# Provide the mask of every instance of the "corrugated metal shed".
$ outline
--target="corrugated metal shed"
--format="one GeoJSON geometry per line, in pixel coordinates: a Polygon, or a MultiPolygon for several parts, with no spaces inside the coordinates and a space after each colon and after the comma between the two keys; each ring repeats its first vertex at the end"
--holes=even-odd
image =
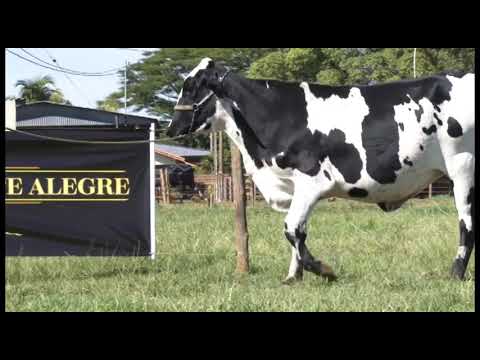
{"type": "Polygon", "coordinates": [[[55,127],[86,126],[90,127],[95,126],[149,126],[153,121],[157,127],[166,123],[155,118],[126,114],[95,109],[85,108],[47,102],[37,102],[21,105],[17,105],[16,111],[17,115],[17,127],[55,127]]]}
{"type": "Polygon", "coordinates": [[[187,158],[198,157],[204,157],[210,155],[210,151],[192,148],[190,148],[178,146],[159,144],[155,144],[155,150],[158,150],[162,152],[174,154],[183,157],[187,158]]]}

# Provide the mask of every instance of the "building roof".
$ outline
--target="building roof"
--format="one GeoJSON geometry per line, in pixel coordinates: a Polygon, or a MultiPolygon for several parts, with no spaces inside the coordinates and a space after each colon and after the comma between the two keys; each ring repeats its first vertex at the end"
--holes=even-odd
{"type": "Polygon", "coordinates": [[[108,111],[47,102],[35,102],[27,104],[17,105],[16,109],[17,127],[46,127],[59,126],[63,127],[76,126],[117,126],[121,127],[126,126],[150,126],[151,122],[155,123],[157,128],[166,122],[160,121],[156,118],[108,111]]]}
{"type": "Polygon", "coordinates": [[[193,164],[187,160],[192,160],[195,158],[199,159],[203,157],[207,156],[211,153],[209,151],[190,148],[178,146],[159,144],[155,144],[155,152],[156,154],[170,159],[179,162],[195,167],[197,166],[193,164]]]}
{"type": "Polygon", "coordinates": [[[179,146],[168,145],[162,144],[155,144],[155,151],[159,151],[176,155],[182,157],[186,158],[199,157],[205,157],[210,155],[210,151],[198,149],[179,146]]]}

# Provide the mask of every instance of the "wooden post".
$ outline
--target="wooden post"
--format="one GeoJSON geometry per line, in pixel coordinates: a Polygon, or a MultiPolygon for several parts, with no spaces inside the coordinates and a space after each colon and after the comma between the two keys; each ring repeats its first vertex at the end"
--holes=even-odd
{"type": "Polygon", "coordinates": [[[166,167],[164,170],[164,174],[166,193],[166,198],[168,205],[170,202],[170,190],[169,183],[168,170],[166,167]]]}
{"type": "Polygon", "coordinates": [[[224,201],[223,194],[223,132],[219,132],[218,135],[219,140],[218,151],[218,157],[219,177],[219,201],[222,202],[224,201]]]}
{"type": "Polygon", "coordinates": [[[432,184],[429,184],[429,191],[428,189],[429,193],[429,199],[433,198],[432,197],[432,184]]]}
{"type": "Polygon", "coordinates": [[[233,193],[232,184],[232,180],[231,176],[229,177],[228,178],[228,199],[231,203],[233,200],[233,193]]]}
{"type": "Polygon", "coordinates": [[[160,177],[161,193],[162,197],[162,201],[165,205],[166,202],[165,191],[165,183],[164,179],[163,168],[161,168],[159,173],[160,177]]]}
{"type": "Polygon", "coordinates": [[[236,272],[241,273],[245,273],[249,272],[249,259],[248,242],[249,236],[247,227],[246,210],[245,187],[245,182],[242,167],[241,154],[238,148],[232,143],[231,144],[232,172],[235,213],[235,231],[236,239],[235,241],[237,256],[236,272]]]}
{"type": "Polygon", "coordinates": [[[252,190],[253,196],[253,201],[252,206],[255,207],[256,197],[256,187],[254,181],[253,183],[253,178],[251,179],[252,181],[252,186],[253,192],[252,190]]]}

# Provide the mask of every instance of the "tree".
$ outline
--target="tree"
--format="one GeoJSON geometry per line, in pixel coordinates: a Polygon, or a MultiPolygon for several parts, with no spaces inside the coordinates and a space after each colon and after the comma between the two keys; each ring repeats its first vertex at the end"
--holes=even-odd
{"type": "MultiPolygon", "coordinates": [[[[170,118],[185,76],[205,57],[209,57],[228,66],[234,71],[252,78],[274,79],[286,81],[307,81],[330,85],[367,84],[373,81],[381,82],[402,79],[409,79],[413,77],[413,48],[163,48],[150,54],[142,60],[128,67],[127,80],[129,98],[127,105],[132,106],[137,110],[144,109],[154,115],[170,118]]],[[[474,48],[422,48],[417,50],[417,76],[426,76],[448,70],[474,71],[474,48]]],[[[121,90],[108,96],[99,106],[113,109],[124,104],[123,91],[121,90]]],[[[208,144],[208,137],[193,137],[178,141],[187,146],[207,148],[208,144]]],[[[124,73],[119,71],[120,79],[124,79],[124,73]]]]}
{"type": "Polygon", "coordinates": [[[248,76],[252,78],[263,78],[281,80],[289,80],[289,75],[287,69],[287,64],[284,52],[277,51],[269,54],[255,62],[251,66],[248,72],[248,76]]]}
{"type": "Polygon", "coordinates": [[[19,97],[25,99],[27,103],[39,101],[49,101],[62,104],[69,103],[64,97],[63,93],[56,87],[53,79],[49,76],[37,77],[39,78],[30,79],[18,80],[15,85],[16,87],[20,87],[19,97]]]}
{"type": "Polygon", "coordinates": [[[120,109],[122,105],[119,99],[123,95],[119,92],[115,92],[106,97],[105,100],[97,101],[97,109],[114,112],[116,112],[120,109]]]}
{"type": "MultiPolygon", "coordinates": [[[[218,62],[229,66],[233,71],[243,73],[249,68],[252,62],[266,54],[277,49],[248,48],[163,48],[152,53],[140,61],[131,65],[127,68],[128,106],[132,106],[135,111],[142,110],[147,110],[150,114],[168,119],[172,116],[174,107],[183,84],[184,78],[204,57],[209,57],[218,62]]],[[[187,138],[177,141],[182,144],[188,146],[207,148],[209,142],[208,137],[200,136],[187,138]]],[[[123,104],[123,92],[121,90],[109,95],[104,101],[96,104],[101,107],[112,106],[116,103],[123,104]]],[[[119,71],[120,79],[124,82],[124,73],[119,71]]]]}
{"type": "MultiPolygon", "coordinates": [[[[252,64],[249,75],[255,78],[266,78],[282,80],[311,81],[317,81],[322,84],[333,85],[360,84],[366,84],[373,80],[380,82],[413,78],[413,48],[292,48],[288,50],[266,55],[252,64]]],[[[422,48],[417,50],[417,59],[416,64],[417,76],[428,76],[448,70],[474,71],[474,48],[422,48]]]]}

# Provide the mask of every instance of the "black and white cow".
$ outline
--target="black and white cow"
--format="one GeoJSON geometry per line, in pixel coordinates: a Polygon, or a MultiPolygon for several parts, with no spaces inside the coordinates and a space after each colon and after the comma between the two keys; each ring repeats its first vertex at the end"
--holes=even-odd
{"type": "Polygon", "coordinates": [[[292,258],[286,282],[303,278],[303,269],[330,279],[336,279],[330,267],[313,257],[306,246],[306,224],[313,207],[319,200],[331,197],[347,198],[377,204],[385,211],[395,211],[408,199],[442,176],[447,174],[454,183],[455,200],[460,224],[460,244],[452,269],[452,276],[463,279],[474,244],[474,173],[475,169],[474,134],[474,73],[461,76],[441,75],[412,80],[362,86],[328,86],[305,83],[291,83],[269,80],[251,80],[230,72],[207,57],[187,76],[178,101],[174,117],[167,133],[171,136],[224,130],[241,151],[245,168],[269,204],[276,210],[288,213],[285,220],[285,235],[292,247],[292,258]]]}

